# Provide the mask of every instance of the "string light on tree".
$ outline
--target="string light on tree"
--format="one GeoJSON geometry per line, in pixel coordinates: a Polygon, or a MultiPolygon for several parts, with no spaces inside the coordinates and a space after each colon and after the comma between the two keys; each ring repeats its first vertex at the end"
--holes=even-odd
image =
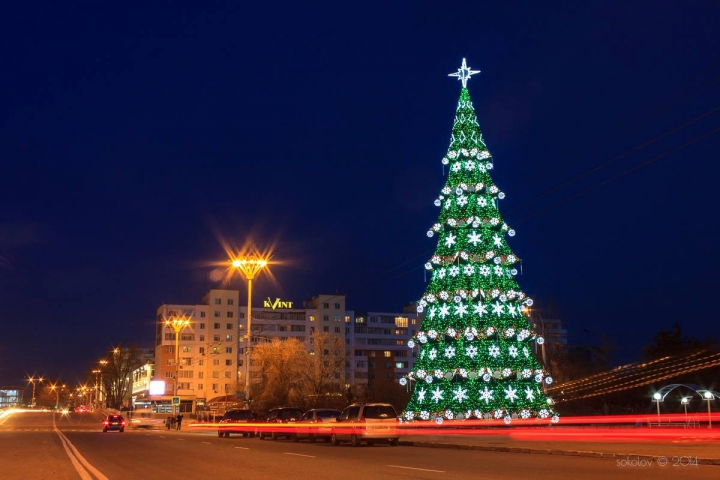
{"type": "Polygon", "coordinates": [[[507,241],[517,233],[503,220],[497,205],[505,196],[491,176],[494,160],[483,139],[467,86],[467,81],[480,71],[471,69],[464,58],[461,67],[451,75],[462,82],[449,148],[440,163],[447,166],[447,176],[438,196],[433,200],[438,212],[438,219],[426,233],[438,243],[434,253],[424,266],[430,277],[425,294],[418,302],[418,313],[426,312],[423,323],[409,345],[419,350],[412,371],[407,377],[414,390],[402,416],[403,421],[433,420],[438,422],[471,418],[502,419],[507,423],[520,419],[546,419],[554,422],[557,417],[540,387],[553,382],[532,353],[534,342],[541,342],[528,319],[527,307],[533,304],[517,283],[519,258],[511,249],[507,241]]]}

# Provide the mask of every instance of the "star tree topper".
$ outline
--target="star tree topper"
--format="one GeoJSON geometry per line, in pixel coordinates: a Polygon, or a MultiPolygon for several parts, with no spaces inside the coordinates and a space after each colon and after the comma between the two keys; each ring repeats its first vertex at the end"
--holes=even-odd
{"type": "Polygon", "coordinates": [[[467,82],[473,74],[480,73],[480,70],[471,70],[466,64],[466,60],[467,59],[463,58],[462,65],[456,73],[452,73],[447,76],[457,77],[458,79],[462,81],[463,88],[467,88],[466,87],[467,82]]]}

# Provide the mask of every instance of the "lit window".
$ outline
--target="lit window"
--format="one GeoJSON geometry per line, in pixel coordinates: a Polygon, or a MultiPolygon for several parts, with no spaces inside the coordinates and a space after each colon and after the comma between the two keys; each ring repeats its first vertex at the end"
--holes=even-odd
{"type": "Polygon", "coordinates": [[[225,340],[228,341],[232,341],[232,335],[226,335],[225,340]]]}
{"type": "Polygon", "coordinates": [[[384,357],[388,358],[391,357],[391,351],[384,351],[384,357]]]}

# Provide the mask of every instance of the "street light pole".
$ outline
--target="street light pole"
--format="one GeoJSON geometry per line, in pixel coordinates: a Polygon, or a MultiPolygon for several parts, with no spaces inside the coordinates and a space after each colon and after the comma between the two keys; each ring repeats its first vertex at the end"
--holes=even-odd
{"type": "Polygon", "coordinates": [[[251,398],[250,394],[251,382],[250,356],[251,352],[252,330],[252,281],[259,272],[268,265],[267,259],[250,256],[235,259],[231,261],[232,266],[240,271],[246,277],[248,284],[247,317],[247,329],[246,336],[247,340],[246,349],[246,372],[245,399],[249,409],[251,398]]]}
{"type": "MultiPolygon", "coordinates": [[[[171,319],[167,319],[165,323],[175,331],[175,368],[174,391],[174,397],[178,396],[179,365],[179,337],[181,330],[190,324],[191,317],[185,315],[178,317],[172,317],[171,319]]],[[[177,415],[179,412],[179,405],[176,407],[173,403],[173,414],[177,415]]]]}
{"type": "Polygon", "coordinates": [[[656,392],[653,396],[653,398],[657,405],[658,427],[660,423],[660,403],[662,396],[660,393],[656,392]]]}
{"type": "Polygon", "coordinates": [[[35,382],[41,383],[43,380],[42,376],[36,379],[33,375],[33,377],[28,378],[28,382],[33,384],[32,385],[32,397],[31,408],[34,408],[36,404],[36,395],[35,382]]]}
{"type": "Polygon", "coordinates": [[[713,393],[709,391],[704,391],[704,397],[706,401],[707,399],[708,409],[708,416],[709,426],[710,430],[712,428],[712,424],[711,407],[710,401],[714,399],[714,397],[713,393]]]}
{"type": "Polygon", "coordinates": [[[686,429],[688,425],[688,413],[687,411],[688,399],[687,397],[683,397],[681,400],[682,405],[684,406],[685,414],[685,419],[686,429]]]}
{"type": "Polygon", "coordinates": [[[98,393],[98,404],[100,405],[105,400],[105,396],[102,394],[103,384],[103,368],[108,364],[108,360],[104,359],[102,359],[97,362],[101,365],[100,369],[99,378],[100,379],[98,393]]]}

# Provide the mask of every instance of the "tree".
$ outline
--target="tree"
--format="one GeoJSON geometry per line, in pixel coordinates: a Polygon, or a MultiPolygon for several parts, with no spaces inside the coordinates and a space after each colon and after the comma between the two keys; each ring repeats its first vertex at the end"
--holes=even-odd
{"type": "Polygon", "coordinates": [[[482,138],[466,83],[473,72],[464,64],[456,75],[463,81],[448,152],[441,162],[449,168],[447,180],[434,204],[441,208],[437,222],[428,231],[428,237],[439,237],[435,253],[424,266],[432,275],[424,296],[418,301],[418,312],[426,312],[420,331],[409,343],[410,347],[419,346],[417,359],[410,374],[399,383],[413,382],[412,395],[402,415],[405,420],[435,420],[472,418],[503,419],[509,424],[514,418],[538,418],[559,421],[542,390],[542,383],[550,384],[552,380],[532,353],[532,344],[537,338],[525,309],[533,303],[520,289],[515,278],[519,261],[506,242],[506,236],[513,237],[516,233],[502,220],[497,202],[505,196],[494,183],[490,175],[494,162],[482,138]]]}
{"type": "Polygon", "coordinates": [[[325,333],[319,333],[310,338],[310,349],[304,357],[304,366],[301,370],[301,391],[307,400],[307,407],[333,407],[342,406],[347,393],[344,383],[345,363],[345,347],[341,339],[325,333]]]}
{"type": "Polygon", "coordinates": [[[259,344],[253,347],[252,358],[252,365],[260,367],[260,384],[253,383],[252,394],[255,410],[264,411],[274,407],[286,405],[298,405],[302,398],[299,387],[301,382],[303,369],[307,352],[303,343],[294,337],[286,340],[274,339],[269,342],[259,344]]]}
{"type": "Polygon", "coordinates": [[[682,335],[682,330],[678,322],[672,325],[672,330],[665,330],[661,329],[654,337],[654,343],[647,346],[644,349],[645,356],[649,359],[655,359],[668,356],[681,355],[685,355],[701,348],[704,346],[703,342],[695,338],[682,335]]]}
{"type": "Polygon", "coordinates": [[[108,357],[107,362],[101,369],[102,387],[105,394],[105,403],[108,408],[119,409],[131,393],[132,379],[132,372],[142,365],[142,360],[141,351],[136,344],[132,343],[126,347],[120,346],[113,349],[111,353],[108,357]]]}

